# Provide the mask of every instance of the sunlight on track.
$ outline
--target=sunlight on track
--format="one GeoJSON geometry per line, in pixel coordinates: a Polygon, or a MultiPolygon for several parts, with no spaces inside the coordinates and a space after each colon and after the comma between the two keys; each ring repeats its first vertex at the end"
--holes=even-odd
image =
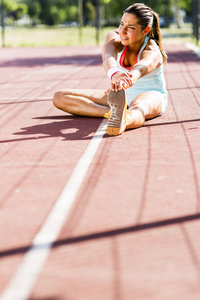
{"type": "Polygon", "coordinates": [[[76,166],[69,179],[60,196],[56,202],[46,221],[41,229],[34,239],[32,245],[22,261],[17,271],[11,280],[9,284],[0,298],[0,300],[8,300],[12,299],[19,300],[24,300],[28,298],[41,271],[50,251],[52,246],[56,239],[63,225],[76,198],[76,196],[86,175],[90,165],[106,131],[107,120],[104,119],[101,123],[99,127],[84,153],[76,166]]]}

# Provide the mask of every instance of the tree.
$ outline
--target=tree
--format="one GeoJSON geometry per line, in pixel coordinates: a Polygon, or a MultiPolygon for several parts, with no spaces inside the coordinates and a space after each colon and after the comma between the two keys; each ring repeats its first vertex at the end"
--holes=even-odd
{"type": "Polygon", "coordinates": [[[17,20],[21,18],[25,15],[27,15],[28,11],[28,8],[26,4],[20,3],[19,3],[15,12],[15,15],[17,20]]]}
{"type": "MultiPolygon", "coordinates": [[[[28,5],[28,13],[33,20],[41,19],[40,20],[41,23],[49,25],[55,25],[53,24],[63,23],[67,21],[78,21],[78,0],[4,0],[7,4],[7,6],[15,5],[17,3],[24,3],[28,5]]],[[[132,0],[82,0],[83,8],[83,24],[95,24],[99,27],[100,21],[105,20],[105,25],[111,25],[118,26],[123,12],[126,8],[135,2],[132,0]]],[[[172,8],[175,7],[178,12],[181,9],[185,10],[187,14],[191,13],[191,0],[144,0],[145,4],[149,6],[159,14],[159,15],[164,17],[168,26],[173,16],[173,12],[172,8]]]]}
{"type": "Polygon", "coordinates": [[[23,3],[19,3],[13,0],[4,0],[4,8],[7,16],[10,17],[11,17],[16,20],[20,19],[23,15],[27,14],[28,10],[28,9],[27,5],[23,3]]]}
{"type": "Polygon", "coordinates": [[[184,19],[185,15],[189,13],[190,15],[192,8],[192,0],[173,0],[172,9],[174,14],[174,18],[176,22],[178,28],[182,28],[184,23],[184,19]]]}
{"type": "Polygon", "coordinates": [[[26,0],[26,3],[28,7],[28,14],[30,17],[32,21],[33,26],[34,25],[38,23],[40,14],[41,12],[41,6],[39,2],[39,1],[26,0]]]}
{"type": "Polygon", "coordinates": [[[6,12],[7,13],[8,13],[12,12],[16,10],[18,6],[16,2],[12,0],[4,0],[4,8],[6,12]]]}

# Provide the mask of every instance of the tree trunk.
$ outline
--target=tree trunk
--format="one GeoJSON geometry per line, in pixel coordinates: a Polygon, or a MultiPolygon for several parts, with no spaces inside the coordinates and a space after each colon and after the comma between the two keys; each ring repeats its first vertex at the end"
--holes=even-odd
{"type": "Polygon", "coordinates": [[[179,0],[174,0],[174,14],[176,22],[178,28],[182,28],[184,24],[183,20],[183,16],[181,11],[179,7],[179,0]]]}

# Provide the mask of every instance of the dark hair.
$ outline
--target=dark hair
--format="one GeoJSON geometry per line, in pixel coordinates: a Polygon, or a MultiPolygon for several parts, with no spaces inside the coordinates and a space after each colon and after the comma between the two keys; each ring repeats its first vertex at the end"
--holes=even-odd
{"type": "Polygon", "coordinates": [[[163,57],[164,62],[167,63],[167,55],[162,45],[162,36],[160,31],[159,18],[157,13],[155,12],[149,7],[142,3],[135,3],[127,8],[124,12],[124,13],[128,13],[136,15],[135,16],[138,20],[138,24],[141,25],[143,31],[148,25],[150,27],[150,31],[148,35],[151,39],[155,40],[155,41],[159,47],[160,50],[163,57]]]}

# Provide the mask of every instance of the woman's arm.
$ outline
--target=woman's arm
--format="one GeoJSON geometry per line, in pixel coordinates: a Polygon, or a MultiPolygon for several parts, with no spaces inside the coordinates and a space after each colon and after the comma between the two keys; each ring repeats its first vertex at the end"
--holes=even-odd
{"type": "Polygon", "coordinates": [[[103,65],[108,76],[111,80],[111,89],[114,89],[115,83],[115,81],[119,78],[123,78],[123,82],[122,85],[124,89],[125,87],[125,82],[127,86],[128,85],[132,84],[131,83],[130,77],[128,73],[121,71],[118,69],[117,60],[117,53],[121,51],[123,47],[121,43],[119,34],[118,33],[118,29],[116,30],[111,31],[106,35],[104,46],[103,44],[102,55],[103,65]]]}
{"type": "Polygon", "coordinates": [[[147,46],[143,51],[141,55],[141,58],[139,62],[133,66],[133,67],[129,72],[131,76],[133,83],[134,84],[139,78],[148,74],[152,72],[155,68],[160,66],[162,63],[162,55],[155,41],[151,40],[147,46]]]}
{"type": "Polygon", "coordinates": [[[107,73],[109,69],[113,68],[117,68],[117,55],[118,49],[119,49],[121,44],[120,42],[120,38],[117,30],[112,30],[114,31],[110,31],[106,36],[102,51],[102,55],[103,65],[105,69],[106,73],[107,73]]]}
{"type": "Polygon", "coordinates": [[[151,40],[150,41],[147,46],[142,52],[140,61],[133,66],[131,70],[126,74],[128,74],[130,78],[129,83],[126,82],[122,76],[118,75],[118,72],[115,77],[115,81],[112,85],[112,89],[116,91],[123,89],[123,88],[126,89],[132,86],[136,83],[138,79],[152,72],[155,68],[160,66],[162,63],[162,55],[155,41],[151,40]]]}

